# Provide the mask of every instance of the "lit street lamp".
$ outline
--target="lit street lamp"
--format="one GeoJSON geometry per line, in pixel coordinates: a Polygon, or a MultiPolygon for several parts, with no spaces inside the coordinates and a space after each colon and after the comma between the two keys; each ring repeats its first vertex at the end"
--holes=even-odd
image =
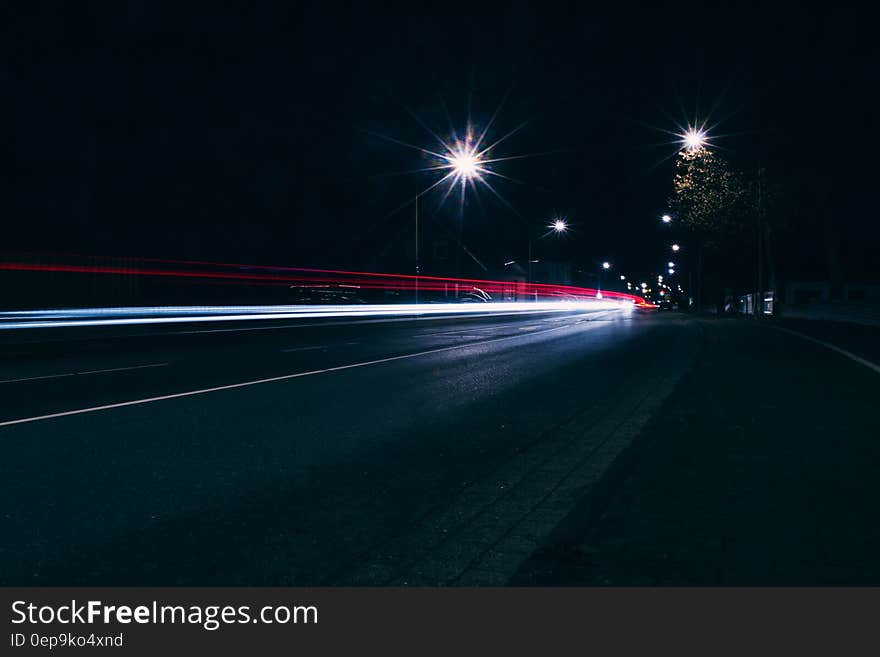
{"type": "Polygon", "coordinates": [[[680,249],[681,248],[679,244],[676,243],[671,245],[671,250],[674,252],[678,252],[680,249]]]}
{"type": "MultiPolygon", "coordinates": [[[[551,234],[561,235],[567,232],[569,229],[567,222],[564,218],[558,217],[549,224],[547,225],[548,231],[539,237],[545,237],[551,234]]],[[[532,234],[529,230],[528,248],[527,284],[532,282],[532,264],[534,261],[532,255],[532,234]]]]}
{"type": "Polygon", "coordinates": [[[444,167],[452,170],[454,177],[454,182],[459,182],[463,185],[465,181],[478,178],[480,173],[484,171],[484,166],[485,162],[480,158],[482,154],[477,151],[477,147],[471,144],[469,138],[464,143],[460,142],[445,155],[443,157],[447,163],[444,167]]]}
{"type": "Polygon", "coordinates": [[[666,214],[665,214],[661,216],[661,218],[662,222],[666,224],[670,223],[672,219],[670,215],[666,214]]]}
{"type": "Polygon", "coordinates": [[[447,153],[439,155],[442,163],[438,168],[449,171],[439,181],[424,191],[417,193],[414,200],[415,210],[415,302],[419,303],[419,279],[420,271],[419,248],[419,197],[445,180],[451,180],[451,187],[459,185],[463,195],[468,181],[482,180],[481,174],[487,172],[486,166],[487,162],[482,157],[484,152],[477,151],[478,146],[471,143],[470,136],[464,141],[459,141],[453,146],[446,145],[447,153]]]}
{"type": "Polygon", "coordinates": [[[557,233],[563,233],[567,231],[568,227],[566,221],[563,219],[557,219],[548,227],[557,233]]]}
{"type": "Polygon", "coordinates": [[[611,269],[612,266],[610,262],[604,260],[601,264],[601,268],[599,272],[598,281],[597,298],[602,298],[602,294],[601,290],[602,286],[602,279],[601,275],[603,271],[611,269]]]}
{"type": "Polygon", "coordinates": [[[681,137],[682,142],[688,151],[699,151],[705,146],[708,141],[707,133],[704,130],[693,127],[689,127],[685,133],[681,137]]]}

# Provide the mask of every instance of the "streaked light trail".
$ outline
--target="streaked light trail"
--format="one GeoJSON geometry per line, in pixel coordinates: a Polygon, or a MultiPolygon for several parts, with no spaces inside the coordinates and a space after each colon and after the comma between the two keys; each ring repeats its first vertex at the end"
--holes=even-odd
{"type": "Polygon", "coordinates": [[[552,312],[593,311],[603,309],[625,309],[634,307],[633,300],[604,300],[523,302],[420,304],[331,305],[253,306],[227,306],[92,308],[0,312],[0,330],[73,327],[166,324],[197,322],[217,322],[292,319],[336,318],[345,317],[354,318],[486,314],[507,314],[521,312],[552,312]]]}
{"type": "MultiPolygon", "coordinates": [[[[401,291],[415,290],[444,292],[449,294],[462,293],[478,288],[491,294],[515,294],[531,298],[539,297],[579,299],[596,297],[597,290],[575,286],[478,279],[339,270],[251,265],[233,265],[217,263],[135,259],[143,264],[152,262],[169,264],[207,266],[220,270],[173,268],[158,268],[147,265],[139,267],[129,267],[110,265],[48,264],[0,262],[0,270],[26,272],[60,272],[64,273],[196,279],[247,284],[286,285],[295,288],[312,289],[331,286],[354,289],[401,291]]],[[[603,291],[603,296],[636,301],[641,299],[625,293],[603,291]]]]}
{"type": "Polygon", "coordinates": [[[378,317],[508,313],[531,311],[564,311],[638,305],[645,302],[641,296],[610,291],[601,292],[591,288],[525,282],[521,280],[506,281],[357,271],[133,258],[124,266],[114,263],[101,264],[74,262],[84,256],[64,256],[51,263],[17,262],[0,262],[0,270],[28,273],[38,276],[43,272],[67,273],[73,276],[128,277],[156,277],[171,282],[175,280],[227,285],[270,285],[290,288],[293,303],[270,305],[155,306],[43,308],[0,312],[0,329],[228,321],[249,320],[337,318],[342,317],[378,317]],[[422,304],[408,303],[415,290],[422,294],[422,304]],[[388,294],[403,295],[402,303],[388,303],[388,294]]]}

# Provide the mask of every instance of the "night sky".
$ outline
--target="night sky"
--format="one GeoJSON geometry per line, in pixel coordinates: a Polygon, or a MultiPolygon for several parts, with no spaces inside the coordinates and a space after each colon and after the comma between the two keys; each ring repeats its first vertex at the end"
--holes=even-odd
{"type": "Polygon", "coordinates": [[[767,167],[768,175],[795,189],[802,210],[780,243],[790,276],[827,278],[828,226],[839,241],[846,275],[854,279],[876,278],[869,253],[880,243],[874,187],[877,138],[872,124],[878,60],[870,21],[856,14],[701,8],[678,5],[646,9],[623,3],[618,11],[581,8],[547,10],[551,3],[413,3],[406,12],[395,4],[323,5],[255,3],[241,7],[128,1],[109,14],[74,2],[23,11],[5,8],[6,52],[0,75],[4,90],[3,252],[71,252],[407,271],[412,267],[413,195],[436,180],[436,172],[401,174],[433,163],[417,151],[378,137],[382,135],[435,150],[439,145],[420,121],[444,138],[464,130],[469,116],[478,132],[501,106],[486,139],[490,142],[525,124],[492,152],[497,156],[535,155],[494,165],[497,172],[522,182],[490,179],[512,210],[485,190],[469,197],[460,218],[455,194],[438,210],[439,193],[422,200],[425,259],[430,262],[433,241],[460,237],[490,267],[525,256],[526,239],[557,213],[567,216],[574,230],[563,239],[542,238],[536,247],[542,257],[574,261],[585,268],[608,258],[621,270],[646,271],[664,259],[666,238],[658,221],[670,193],[675,146],[665,132],[696,118],[711,125],[717,151],[738,168],[767,167]]]}

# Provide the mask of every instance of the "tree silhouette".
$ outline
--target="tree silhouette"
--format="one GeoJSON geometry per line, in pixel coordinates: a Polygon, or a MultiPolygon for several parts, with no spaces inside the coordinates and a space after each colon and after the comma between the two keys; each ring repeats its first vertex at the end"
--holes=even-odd
{"type": "Polygon", "coordinates": [[[668,203],[679,219],[680,224],[689,235],[689,241],[696,258],[696,302],[698,309],[702,307],[703,259],[705,250],[717,250],[723,246],[737,243],[742,237],[747,217],[752,215],[747,183],[739,173],[731,169],[723,159],[705,146],[681,149],[676,160],[672,195],[668,203]]]}
{"type": "Polygon", "coordinates": [[[690,233],[705,247],[713,247],[742,228],[742,219],[748,197],[746,186],[740,175],[729,168],[724,160],[705,147],[693,149],[684,149],[680,152],[676,162],[673,191],[670,203],[686,230],[690,233]]]}

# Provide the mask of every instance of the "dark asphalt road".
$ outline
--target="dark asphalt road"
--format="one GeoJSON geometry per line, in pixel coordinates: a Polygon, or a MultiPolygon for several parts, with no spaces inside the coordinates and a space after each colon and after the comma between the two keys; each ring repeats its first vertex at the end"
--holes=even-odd
{"type": "Polygon", "coordinates": [[[509,582],[517,585],[620,586],[877,586],[880,582],[880,523],[876,522],[880,498],[880,434],[877,430],[880,368],[867,358],[877,356],[880,328],[818,322],[726,321],[702,321],[703,344],[693,367],[627,451],[557,527],[509,582]],[[796,336],[780,329],[795,329],[811,339],[796,336]],[[847,357],[826,344],[850,353],[847,357]]]}
{"type": "Polygon", "coordinates": [[[512,459],[514,455],[583,410],[600,408],[620,387],[638,384],[646,364],[656,362],[688,331],[678,322],[616,312],[352,324],[272,330],[184,333],[106,341],[64,341],[9,349],[24,355],[4,361],[0,423],[301,373],[294,378],[0,427],[4,450],[2,486],[3,583],[186,584],[198,583],[311,584],[348,580],[352,566],[364,564],[365,553],[401,534],[512,459]]]}
{"type": "MultiPolygon", "coordinates": [[[[360,323],[189,333],[179,329],[151,336],[6,344],[0,379],[0,437],[3,449],[0,482],[0,584],[125,585],[503,584],[582,499],[658,410],[697,356],[705,331],[700,322],[679,315],[601,313],[360,323]]],[[[853,364],[841,359],[842,377],[853,364]]]]}

